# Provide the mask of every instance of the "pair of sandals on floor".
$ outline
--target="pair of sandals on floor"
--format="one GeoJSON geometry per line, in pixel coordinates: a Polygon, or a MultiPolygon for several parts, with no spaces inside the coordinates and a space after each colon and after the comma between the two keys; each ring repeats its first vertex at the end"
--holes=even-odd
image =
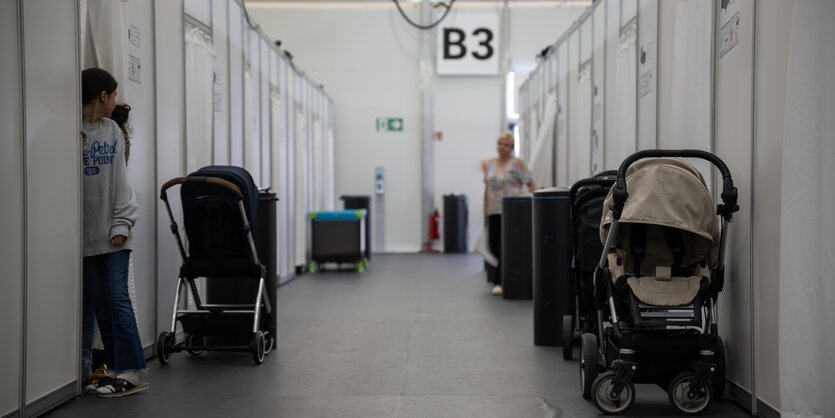
{"type": "Polygon", "coordinates": [[[115,376],[109,375],[106,368],[96,371],[89,379],[89,383],[85,388],[85,393],[96,394],[100,397],[120,397],[134,394],[147,390],[149,386],[147,382],[139,382],[135,384],[125,379],[115,376]]]}

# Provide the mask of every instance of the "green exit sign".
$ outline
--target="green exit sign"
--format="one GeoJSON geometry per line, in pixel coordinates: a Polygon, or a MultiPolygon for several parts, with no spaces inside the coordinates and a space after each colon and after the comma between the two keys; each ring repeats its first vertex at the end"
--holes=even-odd
{"type": "Polygon", "coordinates": [[[403,118],[389,118],[381,117],[377,118],[376,125],[376,131],[382,131],[399,132],[403,131],[403,118]]]}

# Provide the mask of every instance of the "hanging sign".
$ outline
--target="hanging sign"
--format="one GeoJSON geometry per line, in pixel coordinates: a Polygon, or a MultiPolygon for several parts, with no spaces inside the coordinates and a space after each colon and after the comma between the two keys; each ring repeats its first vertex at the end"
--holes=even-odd
{"type": "Polygon", "coordinates": [[[449,15],[437,28],[437,75],[498,75],[499,67],[499,16],[497,12],[460,12],[449,15]]]}

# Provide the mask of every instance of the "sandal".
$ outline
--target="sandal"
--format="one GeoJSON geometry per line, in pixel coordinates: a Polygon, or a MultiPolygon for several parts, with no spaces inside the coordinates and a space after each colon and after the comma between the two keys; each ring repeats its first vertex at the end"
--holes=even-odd
{"type": "Polygon", "coordinates": [[[104,378],[108,377],[109,370],[108,370],[107,366],[103,364],[93,373],[89,377],[87,381],[88,384],[85,386],[84,393],[96,393],[96,389],[101,386],[99,386],[99,382],[104,378]]]}
{"type": "Polygon", "coordinates": [[[103,383],[97,389],[98,396],[106,398],[127,396],[147,390],[150,385],[146,382],[142,382],[135,385],[127,380],[119,378],[108,378],[102,380],[103,383]]]}

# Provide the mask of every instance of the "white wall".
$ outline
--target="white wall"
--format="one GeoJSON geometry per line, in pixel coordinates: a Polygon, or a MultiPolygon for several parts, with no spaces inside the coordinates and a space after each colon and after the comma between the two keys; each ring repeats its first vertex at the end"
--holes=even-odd
{"type": "MultiPolygon", "coordinates": [[[[373,195],[374,166],[384,166],[386,175],[385,214],[385,251],[418,251],[427,231],[421,231],[421,99],[419,87],[420,32],[408,25],[393,7],[385,9],[304,9],[258,8],[250,4],[249,11],[268,36],[280,40],[312,78],[324,84],[335,103],[335,196],[350,194],[373,195]],[[404,132],[375,132],[376,117],[404,117],[404,132]],[[332,36],[319,36],[321,27],[326,27],[332,36]]],[[[443,141],[435,143],[435,205],[442,208],[441,194],[467,193],[470,213],[470,243],[474,242],[481,229],[483,186],[480,161],[495,155],[494,140],[502,129],[500,119],[504,106],[501,102],[502,80],[498,77],[435,77],[435,130],[443,132],[443,141]],[[470,164],[460,156],[470,156],[470,164]]],[[[511,9],[509,58],[513,69],[524,71],[535,66],[535,55],[570,25],[579,12],[576,8],[550,8],[546,9],[511,9]]]]}

